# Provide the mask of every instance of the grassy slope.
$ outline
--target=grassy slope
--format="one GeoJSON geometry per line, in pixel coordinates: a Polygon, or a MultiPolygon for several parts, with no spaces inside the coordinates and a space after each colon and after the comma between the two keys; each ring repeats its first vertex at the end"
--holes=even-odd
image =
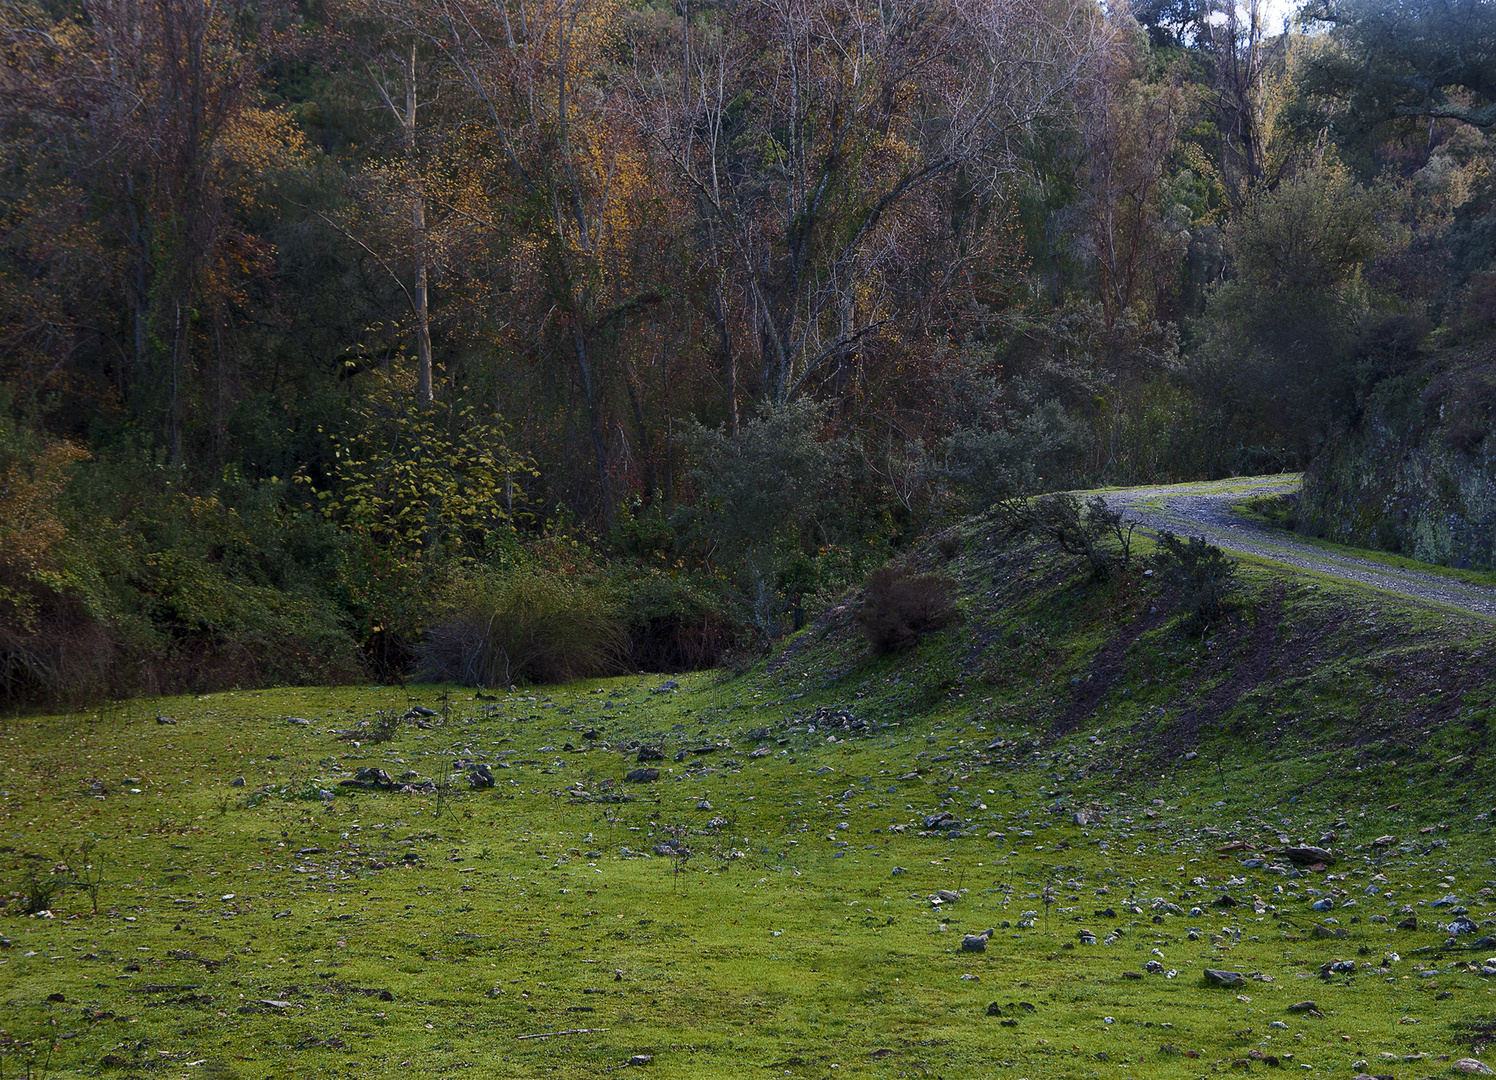
{"type": "Polygon", "coordinates": [[[1326,583],[1247,567],[1248,603],[1205,644],[1180,633],[1153,581],[1137,571],[1090,586],[1028,549],[1006,550],[979,519],[943,540],[968,618],[901,657],[869,659],[842,607],[736,681],[702,672],[663,695],[645,678],[501,694],[493,701],[437,687],[297,690],[144,701],[76,715],[17,719],[0,729],[0,880],[11,884],[89,838],[105,874],[96,917],[82,893],[63,895],[50,918],[0,918],[0,1048],[6,1075],[45,1064],[48,1074],[135,1075],[279,1077],[348,1074],[595,1075],[643,1051],[673,1075],[827,1076],[1199,1077],[1259,1051],[1299,1073],[1349,1075],[1358,1059],[1383,1076],[1446,1075],[1473,1023],[1496,1014],[1496,985],[1465,966],[1496,952],[1445,947],[1429,902],[1452,890],[1479,921],[1496,909],[1490,746],[1492,628],[1326,583]],[[387,793],[315,795],[361,764],[443,778],[458,757],[505,761],[496,790],[433,796],[387,793]],[[1330,872],[1291,877],[1239,864],[1280,837],[1313,842],[1334,827],[1343,858],[1330,872]],[[391,743],[355,746],[335,736],[359,719],[415,702],[446,712],[429,730],[406,725],[391,743]],[[663,780],[647,787],[617,783],[634,759],[584,742],[590,727],[615,748],[633,738],[664,742],[663,780]],[[843,739],[796,723],[820,704],[847,709],[873,726],[871,736],[843,739]],[[1240,991],[1203,988],[1205,966],[1260,974],[1240,991]],[[961,836],[922,835],[922,816],[946,808],[966,823],[961,836]],[[673,829],[685,830],[691,858],[640,857],[673,829]],[[998,928],[985,955],[958,952],[961,933],[998,928]],[[1314,891],[1345,893],[1328,918],[1309,909],[1314,891]],[[1362,968],[1323,982],[1319,965],[1342,957],[1362,968]],[[772,728],[772,755],[749,759],[760,725],[772,728]],[[1125,979],[1155,958],[1178,975],[1125,979]],[[676,750],[729,742],[734,746],[673,761],[676,750]],[[1394,930],[1405,904],[1417,911],[1419,930],[1394,930]],[[932,908],[935,889],[959,890],[959,902],[932,908]],[[517,1036],[578,1028],[606,1031],[538,1039],[517,1036]],[[1286,1011],[1313,998],[1323,1018],[1286,1011]],[[1316,920],[1347,937],[1314,938],[1316,920]],[[1076,827],[1081,807],[1104,820],[1076,827]]]}

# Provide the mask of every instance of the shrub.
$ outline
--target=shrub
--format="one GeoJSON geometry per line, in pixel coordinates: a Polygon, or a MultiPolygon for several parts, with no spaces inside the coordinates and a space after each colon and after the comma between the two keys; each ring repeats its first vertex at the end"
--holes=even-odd
{"type": "Polygon", "coordinates": [[[502,574],[475,574],[458,578],[447,590],[440,615],[432,623],[425,642],[418,649],[418,669],[423,677],[478,686],[508,685],[522,681],[556,682],[623,671],[628,654],[628,635],[616,606],[598,586],[575,578],[524,567],[502,574]]]}
{"type": "Polygon", "coordinates": [[[707,577],[635,570],[613,579],[612,591],[618,597],[627,631],[630,662],[634,668],[653,671],[684,671],[712,667],[736,639],[732,620],[727,613],[729,602],[720,584],[707,577]]]}
{"type": "Polygon", "coordinates": [[[1034,536],[1046,541],[1064,553],[1085,558],[1090,568],[1093,580],[1106,580],[1117,566],[1126,567],[1130,560],[1131,536],[1135,523],[1124,519],[1120,512],[1111,510],[1099,495],[1083,504],[1075,495],[1064,493],[1032,502],[1020,498],[999,504],[998,513],[1012,532],[1034,536]]]}
{"type": "Polygon", "coordinates": [[[1156,557],[1165,580],[1180,589],[1179,605],[1185,609],[1192,625],[1203,632],[1226,611],[1230,596],[1240,587],[1237,577],[1238,563],[1226,557],[1223,551],[1200,536],[1183,539],[1164,529],[1157,535],[1161,548],[1156,557]]]}
{"type": "Polygon", "coordinates": [[[875,653],[886,653],[913,646],[927,633],[940,629],[956,620],[958,612],[951,600],[951,580],[941,575],[916,573],[908,566],[886,566],[873,571],[867,581],[864,602],[855,616],[875,653]]]}

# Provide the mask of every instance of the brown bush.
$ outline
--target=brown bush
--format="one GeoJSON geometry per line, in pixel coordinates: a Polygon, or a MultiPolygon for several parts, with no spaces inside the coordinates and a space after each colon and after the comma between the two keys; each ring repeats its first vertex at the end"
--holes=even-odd
{"type": "Polygon", "coordinates": [[[856,616],[874,652],[882,654],[913,646],[927,633],[937,630],[955,621],[959,614],[951,599],[951,580],[941,575],[917,573],[907,566],[886,566],[872,572],[867,581],[864,600],[856,616]]]}

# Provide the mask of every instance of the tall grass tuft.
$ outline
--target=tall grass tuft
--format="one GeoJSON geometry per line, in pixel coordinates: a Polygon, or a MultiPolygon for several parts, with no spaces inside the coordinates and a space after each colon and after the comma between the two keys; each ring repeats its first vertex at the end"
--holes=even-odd
{"type": "Polygon", "coordinates": [[[446,592],[441,612],[418,651],[419,674],[426,678],[478,686],[498,686],[521,682],[551,683],[624,671],[630,650],[626,625],[612,600],[597,587],[573,577],[535,569],[520,569],[502,573],[489,573],[460,577],[446,592]]]}

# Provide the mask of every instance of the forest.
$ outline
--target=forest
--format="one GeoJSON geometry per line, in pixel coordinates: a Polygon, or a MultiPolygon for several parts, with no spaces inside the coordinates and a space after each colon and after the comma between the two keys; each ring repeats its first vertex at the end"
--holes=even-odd
{"type": "MultiPolygon", "coordinates": [[[[1374,402],[1406,396],[1406,380],[1455,350],[1479,357],[1496,324],[1496,7],[1484,0],[1313,0],[1277,23],[1253,0],[497,0],[2,0],[0,26],[0,704],[10,707],[141,694],[430,676],[489,686],[607,672],[740,664],[932,530],[1009,498],[1082,487],[1299,471],[1335,450],[1374,402]]],[[[1496,399],[1493,379],[1462,397],[1461,448],[1481,447],[1496,399]]]]}

